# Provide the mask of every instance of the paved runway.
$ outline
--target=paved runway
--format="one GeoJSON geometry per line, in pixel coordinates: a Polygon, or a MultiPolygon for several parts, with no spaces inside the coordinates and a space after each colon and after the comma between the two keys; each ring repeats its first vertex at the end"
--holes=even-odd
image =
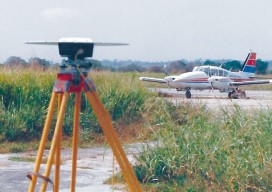
{"type": "MultiPolygon", "coordinates": [[[[120,170],[119,165],[115,159],[113,167],[113,157],[112,150],[107,147],[93,147],[91,148],[84,148],[78,150],[77,170],[76,191],[85,192],[95,191],[106,192],[114,191],[119,192],[123,191],[124,185],[116,183],[113,187],[109,184],[104,184],[104,181],[108,179],[112,176],[112,171],[117,174],[120,170]]],[[[28,178],[26,177],[27,173],[33,171],[34,166],[33,162],[14,161],[10,160],[15,157],[22,158],[32,158],[36,156],[36,151],[29,151],[31,152],[16,153],[4,154],[0,154],[0,178],[1,192],[18,192],[27,191],[30,182],[28,178]]],[[[72,161],[71,160],[71,149],[62,149],[61,160],[62,162],[60,176],[60,192],[70,192],[71,168],[72,161]]],[[[136,143],[124,146],[128,158],[130,162],[133,162],[134,157],[142,148],[143,143],[136,143]]],[[[39,190],[43,181],[39,178],[36,187],[37,191],[39,190]]],[[[40,173],[43,174],[45,169],[46,164],[41,164],[41,168],[40,173]]],[[[50,178],[54,181],[53,175],[54,173],[54,167],[53,165],[50,178]]],[[[49,182],[47,190],[52,192],[52,186],[49,182]]],[[[49,152],[47,149],[45,152],[47,158],[49,152]]]]}
{"type": "Polygon", "coordinates": [[[232,106],[238,106],[242,108],[243,109],[272,109],[272,91],[252,90],[247,90],[246,92],[247,98],[245,99],[228,99],[227,97],[227,93],[221,93],[217,90],[211,91],[205,90],[201,91],[197,91],[193,90],[191,91],[192,97],[193,98],[187,99],[185,96],[185,92],[178,92],[174,89],[161,88],[157,89],[151,89],[151,91],[159,92],[162,95],[167,95],[167,100],[171,101],[175,104],[179,104],[181,102],[191,102],[197,104],[202,104],[207,106],[207,108],[212,109],[217,109],[224,108],[232,106]]]}

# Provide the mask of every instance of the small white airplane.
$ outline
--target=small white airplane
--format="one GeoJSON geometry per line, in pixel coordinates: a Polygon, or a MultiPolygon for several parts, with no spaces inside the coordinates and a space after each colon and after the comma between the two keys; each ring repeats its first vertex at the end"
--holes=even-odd
{"type": "Polygon", "coordinates": [[[208,89],[210,90],[217,89],[221,92],[225,92],[228,93],[228,98],[245,98],[246,96],[245,91],[242,91],[238,88],[239,86],[256,84],[267,84],[272,83],[272,80],[253,80],[256,68],[256,52],[250,52],[247,57],[242,67],[241,71],[237,72],[233,72],[216,66],[198,66],[194,67],[193,71],[189,72],[183,73],[177,76],[167,76],[162,79],[158,78],[146,77],[140,77],[139,79],[143,81],[155,82],[160,83],[165,83],[179,91],[185,90],[186,92],[185,94],[186,98],[191,98],[191,94],[190,90],[201,90],[208,89]]]}

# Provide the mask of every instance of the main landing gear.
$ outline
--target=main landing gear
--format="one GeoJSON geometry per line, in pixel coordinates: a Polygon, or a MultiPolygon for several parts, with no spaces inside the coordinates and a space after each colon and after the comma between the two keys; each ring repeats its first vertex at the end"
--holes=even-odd
{"type": "MultiPolygon", "coordinates": [[[[187,99],[191,98],[191,95],[190,88],[187,88],[185,94],[185,95],[187,99]]],[[[182,91],[182,88],[176,88],[177,91],[182,91]]]]}
{"type": "Polygon", "coordinates": [[[246,92],[245,91],[238,88],[235,89],[231,92],[228,93],[228,98],[231,99],[245,99],[246,97],[246,92]]]}

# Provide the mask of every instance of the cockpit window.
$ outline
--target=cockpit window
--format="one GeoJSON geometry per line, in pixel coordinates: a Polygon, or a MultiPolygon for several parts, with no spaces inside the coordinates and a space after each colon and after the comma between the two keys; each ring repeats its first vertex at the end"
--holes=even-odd
{"type": "Polygon", "coordinates": [[[199,67],[197,66],[193,68],[193,73],[195,71],[199,71],[199,67]]]}
{"type": "Polygon", "coordinates": [[[204,71],[208,76],[210,72],[209,68],[204,68],[204,71]]]}

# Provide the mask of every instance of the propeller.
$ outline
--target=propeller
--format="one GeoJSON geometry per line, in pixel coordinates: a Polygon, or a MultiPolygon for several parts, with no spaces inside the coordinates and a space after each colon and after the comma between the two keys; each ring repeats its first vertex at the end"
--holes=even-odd
{"type": "Polygon", "coordinates": [[[164,68],[165,76],[168,76],[168,73],[166,64],[164,64],[164,68]]]}
{"type": "MultiPolygon", "coordinates": [[[[164,64],[164,69],[165,77],[169,76],[168,75],[167,66],[168,65],[164,64]]],[[[163,79],[165,79],[167,83],[168,89],[170,91],[169,81],[165,78],[163,79]]]]}

